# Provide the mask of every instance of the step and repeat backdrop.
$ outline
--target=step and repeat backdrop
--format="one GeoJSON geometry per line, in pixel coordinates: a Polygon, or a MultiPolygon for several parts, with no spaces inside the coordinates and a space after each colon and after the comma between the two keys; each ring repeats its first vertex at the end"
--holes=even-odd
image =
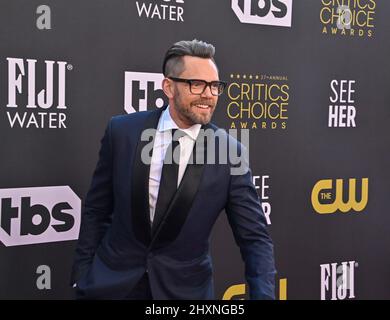
{"type": "MultiPolygon", "coordinates": [[[[214,44],[221,79],[229,82],[226,91],[220,98],[212,122],[225,129],[248,129],[250,133],[250,161],[253,177],[275,246],[277,299],[341,300],[346,299],[390,299],[390,213],[388,208],[390,195],[390,103],[390,0],[128,0],[43,1],[0,0],[0,299],[72,299],[73,292],[69,285],[73,254],[78,236],[82,203],[90,184],[105,127],[111,116],[160,108],[168,102],[161,89],[163,55],[175,41],[198,39],[214,44]]],[[[244,278],[244,266],[224,212],[221,212],[210,239],[217,299],[248,299],[248,292],[244,278]]]]}

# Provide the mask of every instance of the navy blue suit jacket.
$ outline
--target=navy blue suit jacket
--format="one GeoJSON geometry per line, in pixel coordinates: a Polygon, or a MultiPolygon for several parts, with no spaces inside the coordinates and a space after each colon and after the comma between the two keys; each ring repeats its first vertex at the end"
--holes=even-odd
{"type": "MultiPolygon", "coordinates": [[[[273,245],[268,233],[266,222],[257,193],[253,184],[249,167],[244,175],[230,175],[231,163],[212,164],[188,164],[180,185],[156,233],[152,237],[149,215],[148,183],[150,166],[141,162],[141,150],[149,142],[140,140],[142,131],[147,128],[156,128],[163,108],[155,110],[117,116],[111,118],[101,142],[99,157],[90,188],[83,204],[81,229],[75,255],[71,283],[77,283],[78,295],[92,299],[120,299],[126,297],[145,272],[148,272],[153,299],[215,299],[213,286],[212,265],[209,249],[209,237],[213,226],[220,213],[225,209],[235,240],[239,247],[245,266],[245,277],[248,284],[251,299],[273,299],[275,274],[273,245]]],[[[224,131],[222,138],[241,149],[242,145],[224,131]]],[[[201,128],[217,130],[216,126],[210,123],[201,128]]],[[[218,140],[214,147],[218,148],[218,140]]]]}

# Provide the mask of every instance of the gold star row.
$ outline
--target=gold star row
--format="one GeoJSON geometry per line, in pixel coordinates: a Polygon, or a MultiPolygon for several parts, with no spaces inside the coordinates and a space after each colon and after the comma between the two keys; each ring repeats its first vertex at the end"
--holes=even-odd
{"type": "Polygon", "coordinates": [[[253,74],[248,75],[242,74],[244,75],[236,74],[230,74],[230,78],[233,79],[241,79],[239,78],[246,79],[259,79],[260,76],[258,75],[251,75],[253,74]]]}

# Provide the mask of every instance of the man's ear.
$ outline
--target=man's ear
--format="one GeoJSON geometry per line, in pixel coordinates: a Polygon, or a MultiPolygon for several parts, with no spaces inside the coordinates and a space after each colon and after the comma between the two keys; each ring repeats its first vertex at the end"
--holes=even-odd
{"type": "Polygon", "coordinates": [[[162,88],[166,96],[170,99],[172,99],[174,95],[174,92],[173,83],[166,78],[164,78],[162,82],[162,88]]]}

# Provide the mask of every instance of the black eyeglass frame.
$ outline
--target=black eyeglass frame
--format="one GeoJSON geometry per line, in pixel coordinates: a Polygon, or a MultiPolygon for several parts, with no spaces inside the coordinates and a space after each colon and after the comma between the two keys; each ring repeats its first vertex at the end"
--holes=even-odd
{"type": "Polygon", "coordinates": [[[208,82],[204,80],[200,79],[186,79],[174,77],[166,77],[176,82],[180,82],[189,84],[190,90],[191,93],[194,94],[199,95],[203,94],[207,87],[210,87],[210,91],[212,95],[217,96],[219,96],[223,94],[224,90],[226,87],[227,83],[223,81],[214,81],[208,82]],[[203,91],[200,93],[193,93],[192,90],[192,82],[195,81],[201,82],[205,84],[204,87],[203,91]],[[219,85],[223,85],[221,93],[217,94],[214,94],[212,89],[211,88],[212,85],[217,83],[219,85]]]}

